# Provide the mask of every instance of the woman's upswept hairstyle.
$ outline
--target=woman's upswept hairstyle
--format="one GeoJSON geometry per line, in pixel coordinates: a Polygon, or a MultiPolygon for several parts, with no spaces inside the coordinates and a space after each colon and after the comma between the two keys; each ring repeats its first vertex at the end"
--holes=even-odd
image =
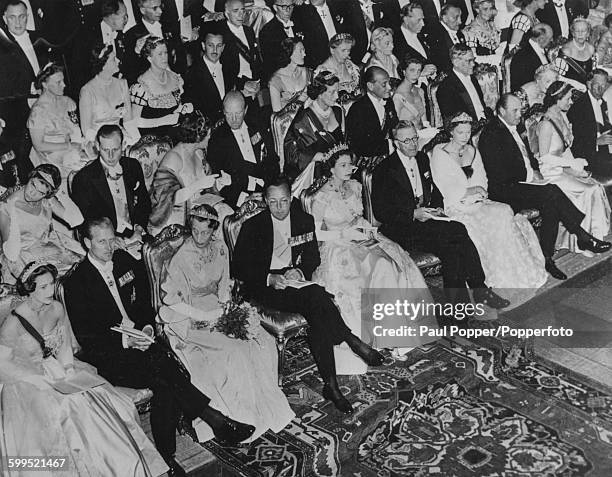
{"type": "Polygon", "coordinates": [[[545,94],[543,102],[544,107],[547,109],[558,102],[570,92],[574,91],[574,88],[569,84],[562,81],[555,81],[550,85],[545,94]]]}
{"type": "Polygon", "coordinates": [[[50,273],[55,281],[58,275],[57,269],[53,264],[43,263],[36,261],[34,261],[27,264],[22,271],[17,279],[16,285],[17,291],[20,296],[27,296],[36,290],[36,279],[40,276],[50,273]]]}
{"type": "Polygon", "coordinates": [[[49,63],[41,69],[36,77],[35,81],[35,85],[37,89],[41,90],[43,85],[47,80],[47,79],[55,74],[60,72],[64,75],[64,70],[63,66],[58,63],[53,62],[49,63]]]}
{"type": "Polygon", "coordinates": [[[331,72],[327,71],[321,71],[313,78],[307,89],[307,93],[310,99],[314,100],[316,99],[327,90],[327,88],[335,84],[340,82],[339,78],[331,72]]]}

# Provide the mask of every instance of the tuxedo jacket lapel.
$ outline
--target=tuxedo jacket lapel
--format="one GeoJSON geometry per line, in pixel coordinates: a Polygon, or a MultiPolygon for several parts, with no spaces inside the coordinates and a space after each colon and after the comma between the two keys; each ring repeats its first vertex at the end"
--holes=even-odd
{"type": "Polygon", "coordinates": [[[134,201],[135,184],[130,174],[130,171],[122,157],[120,161],[123,169],[123,175],[122,177],[125,189],[128,208],[129,218],[133,217],[134,201]]]}
{"type": "MultiPolygon", "coordinates": [[[[7,34],[13,44],[13,45],[17,52],[19,60],[21,61],[28,70],[28,72],[32,77],[36,77],[36,73],[33,68],[27,56],[15,39],[15,37],[8,31],[7,34]]],[[[29,32],[26,32],[30,36],[30,40],[34,48],[34,43],[35,39],[31,36],[29,32]]],[[[40,60],[37,54],[36,56],[39,61],[39,65],[42,69],[45,65],[44,64],[40,64],[40,60]]],[[[36,48],[34,53],[36,54],[36,48]]]]}
{"type": "Polygon", "coordinates": [[[404,190],[410,200],[414,203],[416,208],[416,199],[414,196],[413,188],[407,173],[400,159],[398,153],[391,155],[389,159],[392,161],[391,166],[397,181],[404,190]]]}
{"type": "MultiPolygon", "coordinates": [[[[94,170],[94,174],[92,178],[94,185],[102,197],[104,201],[113,213],[113,216],[116,216],[116,212],[113,199],[106,178],[103,166],[101,164],[100,160],[98,159],[94,170]]],[[[127,195],[127,189],[126,192],[127,195]]]]}
{"type": "MultiPolygon", "coordinates": [[[[215,98],[215,102],[221,102],[223,98],[221,96],[212,76],[212,74],[204,60],[202,59],[200,63],[200,71],[202,82],[207,85],[206,91],[214,91],[216,96],[215,98]]],[[[224,84],[226,91],[228,90],[227,86],[228,84],[225,76],[225,72],[223,72],[224,80],[224,84]]]]}

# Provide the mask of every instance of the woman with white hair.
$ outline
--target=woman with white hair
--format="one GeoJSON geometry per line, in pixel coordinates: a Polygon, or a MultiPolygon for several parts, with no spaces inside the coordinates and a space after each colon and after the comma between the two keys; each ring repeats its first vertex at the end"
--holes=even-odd
{"type": "Polygon", "coordinates": [[[361,91],[360,82],[360,72],[359,67],[352,62],[350,58],[350,54],[355,42],[354,37],[347,33],[341,33],[333,36],[329,41],[330,57],[315,69],[314,76],[322,72],[327,71],[332,73],[340,79],[339,88],[339,98],[341,103],[349,101],[360,95],[361,91]]]}
{"type": "Polygon", "coordinates": [[[474,0],[473,7],[477,11],[477,15],[471,23],[462,30],[467,45],[472,48],[478,63],[487,63],[499,66],[501,59],[501,54],[496,56],[496,50],[500,47],[501,32],[496,26],[494,21],[497,13],[494,0],[474,0]]]}
{"type": "Polygon", "coordinates": [[[563,58],[568,67],[565,77],[579,82],[585,84],[589,74],[594,68],[596,64],[595,48],[588,40],[591,34],[591,25],[588,20],[580,17],[574,20],[570,26],[571,40],[564,44],[558,56],[563,58]]]}
{"type": "Polygon", "coordinates": [[[387,72],[392,81],[395,79],[396,83],[401,79],[398,70],[399,62],[392,52],[394,47],[393,36],[393,29],[385,27],[377,27],[372,33],[370,44],[370,49],[371,55],[364,69],[374,66],[380,67],[387,72]]]}
{"type": "Polygon", "coordinates": [[[524,84],[517,93],[523,102],[524,108],[531,107],[537,104],[543,104],[543,101],[546,91],[551,84],[559,78],[559,74],[553,64],[546,64],[537,68],[534,77],[534,81],[524,84]]]}

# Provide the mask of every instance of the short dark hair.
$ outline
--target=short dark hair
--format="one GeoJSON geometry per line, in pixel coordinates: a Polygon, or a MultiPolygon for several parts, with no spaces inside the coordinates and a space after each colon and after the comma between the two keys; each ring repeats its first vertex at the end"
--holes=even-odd
{"type": "Polygon", "coordinates": [[[54,282],[58,275],[57,268],[52,264],[43,264],[36,266],[36,262],[30,262],[25,266],[16,282],[16,287],[17,291],[20,296],[27,296],[36,290],[36,279],[39,277],[48,273],[52,275],[54,282]],[[24,279],[24,276],[27,271],[27,278],[24,279]],[[31,267],[35,267],[33,271],[31,271],[31,267]]]}
{"type": "Polygon", "coordinates": [[[589,74],[588,72],[587,79],[586,77],[587,82],[593,80],[596,75],[604,76],[609,79],[609,73],[605,70],[601,68],[594,68],[589,74]]]}
{"type": "Polygon", "coordinates": [[[498,114],[501,108],[506,109],[510,98],[514,98],[518,100],[520,100],[516,94],[512,93],[502,93],[500,97],[496,104],[496,111],[498,114]]]}
{"type": "Polygon", "coordinates": [[[109,16],[117,13],[120,7],[120,5],[125,3],[121,0],[100,0],[100,13],[102,18],[105,18],[109,16]]]}
{"type": "Polygon", "coordinates": [[[402,19],[406,16],[412,16],[412,14],[415,9],[419,9],[423,11],[423,9],[422,5],[416,2],[410,2],[402,7],[400,13],[400,18],[402,19]]]}
{"type": "Polygon", "coordinates": [[[42,85],[48,80],[48,78],[56,74],[56,73],[60,73],[64,74],[64,70],[63,66],[58,63],[53,62],[48,64],[41,69],[36,77],[35,81],[35,85],[38,90],[42,89],[42,85]]]}
{"type": "Polygon", "coordinates": [[[41,174],[43,174],[46,176],[50,176],[54,184],[50,184],[52,188],[45,198],[49,198],[55,194],[61,185],[61,175],[60,171],[58,167],[52,164],[48,163],[43,163],[38,166],[31,171],[28,176],[28,183],[32,178],[37,177],[41,179],[46,182],[49,180],[41,174]]]}
{"type": "Polygon", "coordinates": [[[365,70],[363,74],[363,78],[364,84],[370,83],[374,82],[375,75],[378,74],[389,74],[383,68],[376,66],[371,66],[365,70]]]}
{"type": "Polygon", "coordinates": [[[224,38],[224,44],[225,42],[225,36],[224,31],[219,22],[211,21],[206,21],[201,25],[199,32],[199,42],[204,43],[208,35],[216,36],[220,36],[224,38]]]}
{"type": "Polygon", "coordinates": [[[281,41],[280,45],[278,61],[278,67],[282,68],[290,64],[291,60],[291,57],[293,54],[297,45],[302,42],[299,38],[291,37],[287,37],[281,41]]]}
{"type": "Polygon", "coordinates": [[[571,93],[574,89],[571,85],[563,81],[555,81],[550,85],[546,91],[543,101],[543,106],[547,109],[559,101],[569,93],[571,93]]]}
{"type": "Polygon", "coordinates": [[[187,115],[182,115],[179,123],[174,135],[177,142],[188,143],[197,143],[203,141],[208,135],[212,127],[212,122],[200,113],[200,112],[196,110],[192,113],[187,115]]]}
{"type": "Polygon", "coordinates": [[[451,8],[454,8],[460,10],[462,9],[457,5],[452,3],[447,3],[441,8],[439,16],[440,20],[443,17],[448,13],[451,8]]]}
{"type": "Polygon", "coordinates": [[[344,156],[348,156],[351,158],[351,162],[353,162],[353,154],[348,147],[336,150],[327,160],[321,163],[322,167],[322,171],[325,176],[330,177],[332,176],[331,170],[336,164],[340,157],[344,156]]]}
{"type": "Polygon", "coordinates": [[[114,49],[113,45],[107,45],[100,42],[93,47],[91,51],[90,60],[92,75],[94,77],[103,70],[109,57],[113,53],[114,49]]]}
{"type": "Polygon", "coordinates": [[[403,71],[410,65],[413,64],[419,64],[422,68],[424,64],[424,61],[410,53],[406,53],[402,59],[401,58],[400,66],[400,70],[403,71]]]}
{"type": "Polygon", "coordinates": [[[267,195],[269,188],[274,187],[285,187],[291,195],[291,181],[285,174],[280,174],[272,178],[267,181],[264,186],[264,196],[268,196],[267,195]]]}
{"type": "Polygon", "coordinates": [[[83,237],[90,240],[94,237],[92,232],[94,228],[109,228],[114,231],[114,227],[112,221],[107,217],[100,217],[94,218],[86,219],[81,228],[81,233],[83,237]]]}
{"type": "Polygon", "coordinates": [[[417,129],[413,121],[405,120],[399,120],[399,121],[392,130],[391,132],[393,140],[397,138],[397,134],[400,130],[408,128],[412,128],[416,130],[417,129]]]}
{"type": "Polygon", "coordinates": [[[98,130],[96,134],[96,142],[99,143],[101,138],[108,138],[115,134],[119,135],[121,139],[121,142],[123,142],[124,136],[122,129],[119,125],[111,124],[102,125],[98,130]]]}
{"type": "Polygon", "coordinates": [[[314,100],[316,99],[327,90],[327,88],[336,84],[340,82],[339,78],[334,74],[328,71],[321,71],[314,77],[310,83],[307,88],[307,93],[310,99],[314,100]]]}
{"type": "Polygon", "coordinates": [[[534,2],[536,0],[515,0],[513,3],[513,5],[520,9],[522,9],[534,2]]]}
{"type": "Polygon", "coordinates": [[[14,6],[23,5],[27,12],[28,8],[25,2],[21,0],[9,0],[4,6],[2,10],[2,15],[4,15],[9,6],[14,6]]]}
{"type": "Polygon", "coordinates": [[[189,214],[187,222],[190,229],[193,227],[193,221],[203,222],[207,220],[210,229],[217,230],[220,224],[217,211],[209,204],[201,204],[192,208],[192,209],[202,210],[212,215],[217,217],[217,220],[210,219],[204,218],[189,214]]]}

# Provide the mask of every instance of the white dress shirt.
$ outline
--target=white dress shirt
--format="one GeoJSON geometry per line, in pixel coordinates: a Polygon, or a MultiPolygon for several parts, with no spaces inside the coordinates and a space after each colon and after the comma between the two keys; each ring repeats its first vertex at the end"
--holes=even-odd
{"type": "Polygon", "coordinates": [[[40,67],[34,48],[28,33],[26,32],[19,36],[14,35],[15,40],[25,54],[36,76],[40,72],[40,67]]]}
{"type": "Polygon", "coordinates": [[[27,11],[27,17],[26,30],[30,31],[34,31],[36,30],[35,25],[34,15],[36,15],[39,13],[33,11],[31,4],[29,0],[22,0],[24,4],[25,3],[27,11]]]}
{"type": "Polygon", "coordinates": [[[516,126],[511,126],[507,124],[501,116],[499,116],[501,123],[509,130],[519,149],[521,153],[523,159],[527,174],[526,175],[526,182],[532,182],[534,175],[534,171],[531,165],[528,152],[526,146],[517,130],[516,126]]]}
{"type": "Polygon", "coordinates": [[[270,267],[271,270],[279,270],[291,266],[292,259],[291,248],[289,244],[289,239],[291,235],[291,229],[290,214],[285,219],[281,221],[272,216],[274,242],[273,243],[273,252],[270,267]]]}
{"type": "Polygon", "coordinates": [[[591,102],[595,117],[597,123],[598,123],[603,126],[605,123],[602,112],[601,106],[603,101],[602,99],[598,100],[594,98],[590,91],[588,91],[588,95],[591,102]]]}
{"type": "Polygon", "coordinates": [[[399,148],[396,151],[401,162],[405,169],[413,189],[414,196],[417,200],[423,196],[423,190],[419,167],[416,158],[414,157],[411,158],[404,155],[399,148]]]}
{"type": "Polygon", "coordinates": [[[384,123],[385,111],[385,102],[368,92],[368,96],[374,107],[378,116],[380,125],[382,127],[384,123]]]}
{"type": "Polygon", "coordinates": [[[220,61],[214,63],[209,60],[205,55],[203,58],[205,64],[208,69],[219,92],[221,98],[225,98],[225,91],[224,78],[223,74],[222,65],[220,61]]]}
{"type": "Polygon", "coordinates": [[[418,52],[425,58],[427,58],[426,50],[416,34],[407,29],[404,25],[400,28],[407,43],[407,44],[418,52]]]}
{"type": "Polygon", "coordinates": [[[127,31],[131,28],[136,25],[136,21],[131,0],[125,0],[124,3],[127,12],[128,20],[126,24],[123,29],[124,34],[127,31]]]}
{"type": "Polygon", "coordinates": [[[332,16],[328,7],[327,3],[322,4],[324,5],[316,6],[315,8],[322,21],[326,31],[329,40],[337,33],[335,27],[332,16]]]}
{"type": "MultiPolygon", "coordinates": [[[[249,63],[240,53],[238,54],[239,60],[239,70],[238,77],[252,78],[253,74],[249,63]]],[[[237,27],[228,22],[228,26],[230,31],[248,48],[250,48],[249,44],[245,35],[243,26],[237,27]]]]}
{"type": "Polygon", "coordinates": [[[543,50],[537,42],[532,39],[529,39],[529,42],[533,49],[536,53],[543,65],[548,64],[549,62],[544,50],[543,50]]]}
{"type": "Polygon", "coordinates": [[[553,4],[558,18],[561,29],[561,36],[566,37],[564,38],[569,38],[569,20],[565,6],[565,1],[560,6],[553,4]]]}
{"type": "Polygon", "coordinates": [[[237,129],[232,129],[232,132],[237,142],[241,152],[243,159],[248,162],[255,163],[257,162],[249,134],[247,125],[243,122],[242,126],[237,129]]]}
{"type": "Polygon", "coordinates": [[[123,176],[123,170],[120,164],[117,164],[114,168],[109,168],[103,163],[103,169],[106,175],[106,178],[113,201],[116,213],[117,225],[117,232],[121,233],[127,229],[131,229],[133,228],[130,222],[129,213],[127,202],[127,198],[123,176]],[[112,179],[110,176],[115,177],[119,176],[116,180],[112,179]]]}
{"type": "MultiPolygon", "coordinates": [[[[99,272],[112,296],[119,310],[122,317],[121,326],[127,328],[134,328],[135,323],[130,319],[123,305],[115,279],[113,273],[113,264],[112,260],[104,264],[94,258],[88,253],[87,258],[94,267],[99,272]]],[[[127,348],[127,336],[122,334],[122,344],[124,348],[127,348]]]]}
{"type": "Polygon", "coordinates": [[[286,35],[291,38],[295,37],[295,35],[293,29],[294,24],[293,21],[284,22],[284,21],[277,16],[277,18],[283,28],[286,35]]]}
{"type": "Polygon", "coordinates": [[[150,34],[157,37],[162,38],[164,38],[161,23],[159,22],[150,23],[143,19],[143,24],[150,34]]]}
{"type": "Polygon", "coordinates": [[[471,76],[464,75],[455,69],[452,69],[466,89],[469,95],[475,111],[477,118],[480,119],[486,118],[484,107],[481,101],[477,91],[472,81],[471,76]]]}
{"type": "Polygon", "coordinates": [[[442,21],[440,23],[448,33],[454,45],[460,43],[460,41],[457,35],[458,35],[458,31],[452,30],[442,21]]]}
{"type": "Polygon", "coordinates": [[[117,32],[112,29],[106,22],[102,21],[101,20],[100,25],[102,36],[102,42],[106,45],[110,45],[114,46],[114,42],[117,35],[117,32]]]}

